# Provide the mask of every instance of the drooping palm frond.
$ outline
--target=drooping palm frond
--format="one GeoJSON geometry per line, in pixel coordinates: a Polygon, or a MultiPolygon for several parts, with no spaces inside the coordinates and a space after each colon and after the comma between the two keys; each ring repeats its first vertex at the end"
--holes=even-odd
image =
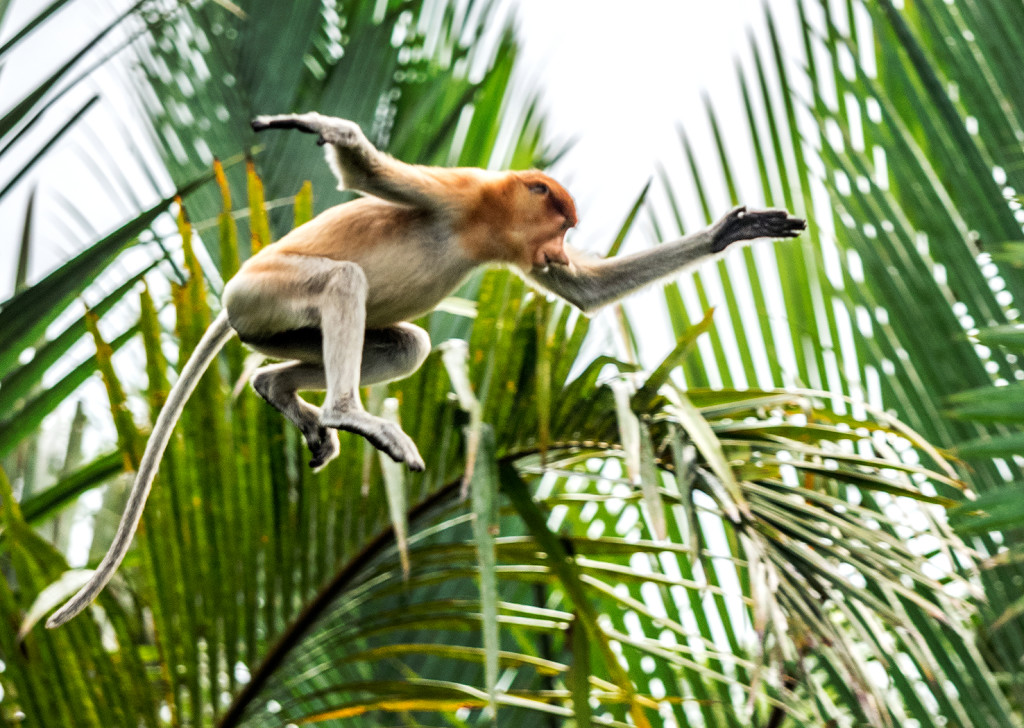
{"type": "Polygon", "coordinates": [[[141,639],[137,621],[117,601],[106,594],[99,600],[107,617],[105,635],[95,622],[83,620],[64,633],[39,640],[20,641],[17,626],[35,595],[59,578],[66,567],[65,559],[24,521],[6,474],[0,468],[0,525],[3,539],[0,547],[4,576],[0,581],[0,612],[5,626],[0,632],[0,650],[5,666],[2,682],[4,693],[0,703],[0,719],[4,724],[51,725],[158,725],[158,708],[161,698],[157,684],[146,680],[124,680],[124,672],[146,675],[145,656],[130,648],[113,654],[103,648],[105,637],[129,646],[141,639]]]}
{"type": "MultiPolygon", "coordinates": [[[[898,724],[916,714],[888,696],[871,672],[910,657],[901,688],[926,684],[934,655],[919,654],[919,641],[946,648],[965,643],[956,598],[933,578],[915,540],[937,536],[963,559],[961,546],[935,523],[912,535],[893,508],[917,512],[914,500],[933,500],[910,483],[878,476],[895,461],[853,453],[848,419],[822,409],[814,393],[692,391],[688,416],[670,406],[645,412],[643,428],[651,434],[639,457],[645,485],[654,482],[662,512],[652,511],[641,486],[625,475],[630,455],[600,439],[618,440],[614,398],[602,388],[584,417],[571,412],[555,420],[546,459],[531,446],[501,455],[485,436],[473,474],[483,471],[514,507],[497,520],[499,709],[503,719],[519,725],[568,715],[586,699],[598,725],[727,724],[766,720],[774,712],[789,714],[798,725],[823,725],[846,714],[870,724],[898,724]],[[709,427],[736,471],[735,490],[720,481],[693,441],[700,441],[709,427]],[[821,683],[844,688],[824,701],[821,683]],[[560,440],[566,424],[575,435],[595,440],[560,440]],[[664,523],[667,541],[654,537],[655,520],[664,523]],[[810,411],[818,425],[810,432],[801,418],[810,411]],[[907,612],[908,603],[930,615],[927,621],[907,612]],[[858,507],[848,498],[855,490],[865,499],[858,507]],[[872,634],[873,650],[863,651],[865,636],[872,634]],[[918,574],[915,585],[903,583],[907,574],[918,574]],[[581,689],[573,670],[586,676],[581,689]]],[[[404,578],[393,534],[387,529],[335,576],[275,648],[272,666],[256,673],[224,725],[258,725],[272,717],[299,723],[347,719],[354,725],[377,725],[382,713],[415,714],[419,721],[460,708],[471,723],[483,718],[488,701],[482,633],[488,606],[481,596],[481,541],[472,528],[474,514],[458,502],[460,483],[456,478],[412,509],[411,574],[404,578]]],[[[969,724],[982,725],[1007,711],[991,681],[985,703],[969,724]]],[[[905,435],[886,421],[867,425],[894,443],[905,435]]],[[[957,704],[956,692],[935,694],[944,706],[957,704]]],[[[556,396],[579,382],[554,382],[556,396]]]]}
{"type": "MultiPolygon", "coordinates": [[[[766,9],[767,42],[752,45],[752,64],[741,71],[740,85],[747,111],[750,147],[714,133],[726,195],[749,202],[751,191],[737,192],[732,161],[751,158],[758,165],[764,202],[795,208],[810,219],[809,234],[800,242],[776,247],[774,257],[757,250],[746,251],[742,267],[736,257],[696,277],[696,298],[704,306],[710,291],[732,303],[740,280],[750,282],[753,308],[730,306],[731,325],[704,351],[724,381],[811,385],[890,409],[931,441],[948,448],[968,440],[969,465],[960,472],[974,492],[986,493],[1020,477],[1014,450],[1019,425],[1006,418],[952,418],[973,395],[959,393],[999,385],[990,402],[1009,412],[1021,374],[1017,355],[997,336],[984,342],[984,328],[1006,331],[1020,320],[1021,272],[1002,242],[1020,240],[1019,202],[1012,193],[1020,188],[1020,109],[1014,93],[1016,59],[1004,50],[1012,46],[1021,10],[1000,3],[918,2],[899,7],[886,2],[798,2],[800,27],[793,29],[803,48],[784,47],[773,14],[766,9]]],[[[1020,623],[1012,622],[985,647],[985,656],[998,670],[1019,671],[1024,635],[1020,623]]],[[[1012,602],[1002,585],[1022,576],[1017,564],[984,574],[986,598],[981,604],[989,620],[998,618],[1012,602]]],[[[723,193],[704,181],[706,167],[695,161],[693,183],[702,201],[723,193]]],[[[700,312],[693,299],[670,301],[680,326],[700,312]]],[[[1019,539],[1012,528],[994,541],[983,538],[976,545],[990,553],[1019,539]]],[[[700,367],[690,368],[687,381],[702,383],[700,367]]],[[[710,109],[713,130],[719,121],[710,109]]]]}

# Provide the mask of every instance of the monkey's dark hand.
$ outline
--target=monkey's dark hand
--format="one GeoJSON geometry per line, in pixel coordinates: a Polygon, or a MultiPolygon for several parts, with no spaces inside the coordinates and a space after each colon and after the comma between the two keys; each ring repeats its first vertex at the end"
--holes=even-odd
{"type": "Polygon", "coordinates": [[[772,209],[748,211],[744,205],[733,209],[711,227],[710,231],[713,237],[712,251],[718,253],[734,242],[759,238],[789,238],[798,236],[807,226],[806,220],[792,216],[786,210],[772,209]]]}
{"type": "Polygon", "coordinates": [[[327,143],[344,147],[350,147],[359,143],[364,138],[360,127],[354,122],[338,118],[325,116],[315,112],[308,112],[302,114],[266,115],[257,117],[251,121],[251,126],[254,131],[259,132],[268,129],[294,129],[304,132],[318,135],[317,144],[322,145],[327,143]]]}

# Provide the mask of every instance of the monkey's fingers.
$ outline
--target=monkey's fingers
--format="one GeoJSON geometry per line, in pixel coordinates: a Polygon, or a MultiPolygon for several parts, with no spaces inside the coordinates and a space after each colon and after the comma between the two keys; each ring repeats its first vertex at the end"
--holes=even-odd
{"type": "Polygon", "coordinates": [[[758,236],[777,238],[785,238],[796,237],[807,228],[807,220],[789,214],[787,210],[777,209],[762,210],[748,213],[758,218],[757,224],[764,231],[758,236]]]}
{"type": "Polygon", "coordinates": [[[796,237],[808,228],[808,224],[806,219],[791,216],[787,218],[787,228],[781,237],[796,237]]]}
{"type": "Polygon", "coordinates": [[[764,238],[789,238],[798,236],[806,227],[806,220],[790,215],[786,210],[778,209],[754,210],[750,211],[741,205],[727,213],[714,227],[715,241],[713,245],[713,252],[719,252],[734,242],[764,238]]]}

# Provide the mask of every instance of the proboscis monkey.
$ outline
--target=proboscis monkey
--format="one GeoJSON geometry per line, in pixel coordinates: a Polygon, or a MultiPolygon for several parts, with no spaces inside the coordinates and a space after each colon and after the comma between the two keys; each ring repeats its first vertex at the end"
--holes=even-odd
{"type": "Polygon", "coordinates": [[[758,238],[796,237],[807,223],[781,210],[750,211],[738,206],[709,228],[637,254],[605,260],[586,256],[564,244],[565,232],[578,223],[574,200],[560,184],[539,171],[497,172],[473,168],[452,169],[405,164],[377,150],[354,122],[313,113],[256,117],[253,130],[294,129],[315,135],[343,188],[360,191],[366,196],[331,208],[252,256],[224,288],[223,312],[215,319],[187,362],[154,426],[114,542],[89,582],[46,622],[49,628],[61,625],[85,608],[109,581],[128,549],[172,429],[199,378],[228,339],[236,333],[247,346],[283,362],[261,367],[251,377],[254,389],[302,431],[312,455],[310,466],[319,469],[339,453],[337,429],[358,433],[391,458],[419,472],[425,465],[412,439],[395,424],[364,411],[357,388],[406,376],[418,368],[431,349],[427,332],[408,322],[430,311],[482,263],[507,263],[520,269],[532,282],[589,312],[722,251],[733,242],[758,238]],[[327,390],[323,408],[315,407],[298,396],[299,390],[327,390]]]}

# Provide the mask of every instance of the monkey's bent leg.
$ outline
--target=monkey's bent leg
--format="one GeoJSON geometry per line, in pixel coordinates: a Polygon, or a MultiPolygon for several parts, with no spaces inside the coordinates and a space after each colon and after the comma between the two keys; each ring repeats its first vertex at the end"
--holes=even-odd
{"type": "MultiPolygon", "coordinates": [[[[339,447],[336,432],[321,425],[321,410],[298,396],[300,390],[326,390],[326,378],[322,362],[322,342],[319,330],[307,330],[277,337],[273,353],[298,359],[262,367],[253,374],[251,381],[253,388],[269,403],[300,429],[312,454],[310,465],[315,471],[338,455],[339,447]]],[[[426,332],[415,325],[403,322],[387,328],[365,331],[359,384],[364,386],[407,376],[417,369],[430,351],[430,340],[426,332]]]]}
{"type": "Polygon", "coordinates": [[[292,361],[260,367],[252,376],[251,383],[256,392],[280,412],[302,432],[312,456],[309,466],[317,471],[338,455],[340,449],[336,430],[325,428],[320,422],[321,410],[297,395],[298,390],[322,390],[327,387],[323,367],[319,364],[312,364],[300,361],[292,361]]]}
{"type": "Polygon", "coordinates": [[[267,372],[260,382],[270,401],[312,438],[311,445],[316,462],[318,452],[330,454],[330,443],[323,445],[323,438],[309,420],[314,410],[303,408],[287,391],[298,376],[306,387],[327,390],[326,404],[319,413],[319,426],[349,431],[361,435],[397,462],[404,462],[413,470],[425,468],[414,442],[396,424],[365,412],[359,399],[366,312],[367,282],[361,267],[354,263],[310,256],[266,255],[250,260],[226,286],[224,299],[230,321],[242,340],[261,351],[322,366],[322,380],[315,380],[312,369],[296,369],[286,374],[267,372]]]}
{"type": "MultiPolygon", "coordinates": [[[[365,330],[360,372],[360,387],[400,379],[416,371],[430,352],[431,346],[429,335],[423,329],[408,322],[401,322],[392,326],[365,330]]],[[[255,340],[251,338],[244,339],[245,343],[273,358],[316,365],[316,369],[323,371],[323,338],[320,329],[309,327],[281,332],[264,339],[255,340]]],[[[322,378],[319,386],[304,383],[299,389],[326,390],[326,380],[322,378]]],[[[270,372],[276,365],[257,370],[270,372]]]]}
{"type": "Polygon", "coordinates": [[[381,329],[369,329],[365,333],[360,380],[362,386],[400,379],[413,373],[420,367],[430,352],[431,344],[429,336],[425,330],[409,322],[403,322],[381,329]]]}
{"type": "Polygon", "coordinates": [[[320,419],[321,425],[360,434],[397,462],[405,462],[411,470],[422,471],[425,465],[413,441],[397,424],[367,413],[363,408],[358,394],[365,329],[367,286],[365,275],[358,265],[341,262],[326,284],[321,298],[320,327],[323,337],[323,354],[327,393],[320,419]]]}

